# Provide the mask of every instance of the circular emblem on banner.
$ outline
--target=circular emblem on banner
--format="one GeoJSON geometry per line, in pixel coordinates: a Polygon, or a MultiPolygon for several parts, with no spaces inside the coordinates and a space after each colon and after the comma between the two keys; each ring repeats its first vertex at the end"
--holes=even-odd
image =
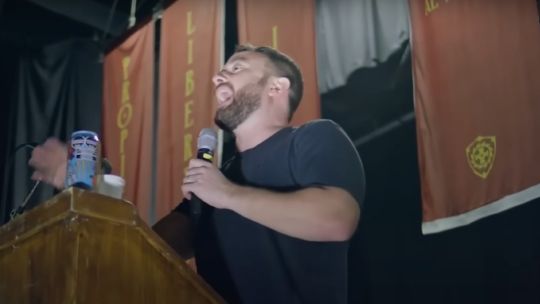
{"type": "Polygon", "coordinates": [[[493,166],[495,160],[496,152],[496,136],[478,136],[474,141],[467,146],[466,151],[467,159],[470,167],[475,174],[480,177],[484,179],[488,176],[493,166]]]}
{"type": "Polygon", "coordinates": [[[124,103],[119,110],[117,114],[117,126],[121,129],[126,128],[129,123],[132,119],[133,109],[130,103],[124,103]]]}

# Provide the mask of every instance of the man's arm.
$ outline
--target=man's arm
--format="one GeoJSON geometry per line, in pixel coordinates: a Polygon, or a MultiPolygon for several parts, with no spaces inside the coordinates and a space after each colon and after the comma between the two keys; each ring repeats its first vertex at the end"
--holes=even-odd
{"type": "Polygon", "coordinates": [[[347,191],[336,187],[312,187],[288,193],[282,193],[247,187],[237,187],[229,198],[223,203],[234,211],[243,216],[284,234],[310,241],[344,241],[349,239],[355,231],[360,215],[360,210],[356,201],[347,191]]]}
{"type": "MultiPolygon", "coordinates": [[[[67,159],[67,146],[56,138],[49,138],[45,143],[36,147],[33,151],[29,163],[35,170],[31,179],[42,181],[53,186],[58,189],[64,188],[64,181],[66,173],[67,159]]],[[[189,218],[180,212],[172,212],[159,221],[151,228],[185,259],[187,259],[193,256],[191,229],[191,222],[189,218]]]]}
{"type": "Polygon", "coordinates": [[[189,199],[193,193],[207,203],[217,208],[229,209],[260,224],[290,236],[310,241],[343,241],[349,239],[355,231],[358,222],[360,211],[358,204],[351,194],[339,187],[311,187],[296,191],[284,193],[237,185],[231,182],[213,165],[204,161],[193,159],[190,163],[182,188],[185,197],[189,199]]]}
{"type": "Polygon", "coordinates": [[[184,259],[188,259],[194,256],[191,223],[190,219],[185,215],[179,212],[173,211],[153,225],[152,229],[170,246],[184,259]]]}
{"type": "Polygon", "coordinates": [[[67,146],[56,138],[48,138],[45,143],[34,148],[29,163],[35,170],[31,178],[34,180],[38,180],[51,185],[58,189],[62,189],[64,186],[64,182],[66,174],[67,162],[67,146]]]}

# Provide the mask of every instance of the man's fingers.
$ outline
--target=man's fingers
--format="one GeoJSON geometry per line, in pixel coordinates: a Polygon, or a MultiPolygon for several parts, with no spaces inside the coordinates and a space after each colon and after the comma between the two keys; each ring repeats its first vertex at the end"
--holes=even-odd
{"type": "Polygon", "coordinates": [[[198,159],[191,159],[189,163],[189,167],[191,168],[200,167],[207,167],[213,166],[212,163],[208,162],[204,160],[198,159]]]}
{"type": "Polygon", "coordinates": [[[197,170],[197,172],[188,172],[184,178],[183,182],[184,184],[188,184],[195,183],[200,181],[202,177],[202,173],[197,170]]]}
{"type": "Polygon", "coordinates": [[[30,159],[28,163],[32,166],[35,167],[44,167],[42,166],[46,163],[44,157],[43,148],[38,146],[39,147],[34,148],[30,159]]]}
{"type": "Polygon", "coordinates": [[[67,147],[61,142],[55,138],[48,138],[44,144],[38,146],[33,149],[31,158],[29,163],[32,165],[36,165],[40,166],[50,162],[59,162],[64,161],[67,157],[67,147]]]}
{"type": "Polygon", "coordinates": [[[53,146],[51,147],[62,145],[62,143],[57,139],[53,137],[52,138],[48,138],[43,144],[43,146],[53,146]]]}
{"type": "Polygon", "coordinates": [[[189,184],[194,183],[196,182],[196,178],[192,176],[185,176],[183,182],[183,184],[189,184]]]}
{"type": "Polygon", "coordinates": [[[31,157],[28,164],[34,167],[41,168],[49,166],[54,165],[60,160],[59,158],[61,156],[63,160],[63,154],[55,153],[53,153],[40,146],[34,148],[31,157]]]}
{"type": "Polygon", "coordinates": [[[37,180],[35,181],[40,180],[40,182],[43,178],[43,176],[40,172],[36,171],[34,172],[33,173],[31,177],[32,180],[37,180]]]}
{"type": "Polygon", "coordinates": [[[197,176],[204,175],[208,168],[202,167],[195,167],[191,168],[188,168],[187,172],[186,173],[186,177],[191,176],[197,176]]]}
{"type": "Polygon", "coordinates": [[[66,148],[64,143],[55,138],[48,138],[43,145],[44,148],[48,150],[61,151],[66,151],[66,148]]]}
{"type": "Polygon", "coordinates": [[[183,194],[186,199],[191,199],[193,194],[200,192],[200,187],[204,184],[210,170],[214,167],[214,165],[206,161],[198,159],[191,159],[186,173],[183,180],[182,189],[183,194]]]}
{"type": "Polygon", "coordinates": [[[187,198],[185,199],[191,200],[192,196],[191,190],[190,192],[187,185],[183,185],[181,188],[183,193],[184,198],[187,198]]]}

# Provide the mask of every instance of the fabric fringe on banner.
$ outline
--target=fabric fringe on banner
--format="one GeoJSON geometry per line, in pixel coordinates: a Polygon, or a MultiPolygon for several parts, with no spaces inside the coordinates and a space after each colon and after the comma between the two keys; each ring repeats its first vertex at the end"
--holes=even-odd
{"type": "Polygon", "coordinates": [[[533,200],[540,197],[540,184],[538,184],[525,190],[509,195],[501,199],[478,208],[468,212],[466,212],[456,216],[452,216],[422,223],[422,234],[428,234],[437,233],[455,228],[462,227],[489,216],[494,215],[533,200]]]}

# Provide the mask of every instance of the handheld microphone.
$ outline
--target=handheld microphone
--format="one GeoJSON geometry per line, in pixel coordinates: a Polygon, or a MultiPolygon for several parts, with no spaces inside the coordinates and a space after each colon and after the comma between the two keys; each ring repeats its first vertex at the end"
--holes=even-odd
{"type": "MultiPolygon", "coordinates": [[[[199,134],[197,146],[197,158],[204,160],[208,162],[212,162],[215,149],[217,145],[217,134],[215,130],[211,128],[203,128],[199,134]]],[[[190,202],[190,208],[193,222],[197,223],[200,217],[202,209],[202,201],[196,196],[192,194],[192,198],[190,202]]]]}
{"type": "Polygon", "coordinates": [[[199,134],[197,146],[197,158],[210,162],[214,161],[213,160],[214,151],[217,145],[217,134],[215,130],[211,128],[203,128],[199,134]]]}

